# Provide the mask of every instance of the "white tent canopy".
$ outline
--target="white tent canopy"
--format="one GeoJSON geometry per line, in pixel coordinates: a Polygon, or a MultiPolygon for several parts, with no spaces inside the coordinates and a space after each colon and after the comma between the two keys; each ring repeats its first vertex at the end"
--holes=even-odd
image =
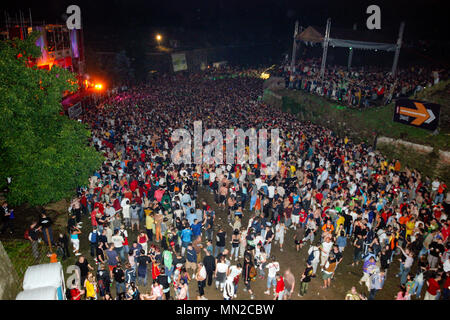
{"type": "Polygon", "coordinates": [[[46,286],[48,287],[43,287],[27,290],[21,292],[17,295],[16,300],[58,300],[58,297],[57,288],[52,286],[46,286]]]}
{"type": "MultiPolygon", "coordinates": [[[[397,46],[396,39],[387,38],[383,35],[377,33],[365,31],[350,30],[344,29],[334,28],[330,30],[329,40],[329,45],[337,47],[344,47],[360,49],[373,49],[389,51],[395,51],[397,46]]],[[[296,40],[297,40],[309,43],[323,43],[326,39],[326,30],[315,26],[310,26],[296,36],[296,40]]]]}
{"type": "Polygon", "coordinates": [[[56,288],[61,287],[63,281],[63,270],[62,266],[59,262],[57,263],[53,263],[30,266],[27,270],[24,277],[23,284],[23,290],[29,290],[44,287],[52,286],[56,288]]]}
{"type": "Polygon", "coordinates": [[[372,49],[388,51],[395,51],[397,46],[396,44],[381,43],[364,41],[348,40],[342,39],[338,39],[330,38],[330,42],[328,43],[332,46],[339,47],[344,47],[360,49],[365,49],[367,50],[372,49]]]}
{"type": "MultiPolygon", "coordinates": [[[[403,21],[400,26],[398,39],[396,40],[374,31],[357,31],[355,23],[353,30],[334,28],[331,31],[331,19],[327,19],[327,24],[325,29],[311,25],[298,34],[297,29],[298,21],[296,24],[294,35],[294,47],[293,51],[295,51],[297,41],[308,43],[321,43],[323,47],[322,61],[320,74],[322,79],[324,75],[328,47],[331,46],[335,47],[341,47],[370,50],[381,50],[390,52],[395,51],[391,74],[394,76],[396,72],[400,50],[402,44],[403,32],[405,25],[403,21]]],[[[348,68],[350,68],[353,50],[349,50],[348,68]]],[[[295,54],[293,54],[291,66],[294,66],[295,54]]]]}

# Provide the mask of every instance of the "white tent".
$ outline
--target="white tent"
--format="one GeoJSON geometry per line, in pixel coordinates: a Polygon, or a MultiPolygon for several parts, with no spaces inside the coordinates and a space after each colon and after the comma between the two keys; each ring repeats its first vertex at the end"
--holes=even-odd
{"type": "Polygon", "coordinates": [[[60,262],[56,263],[53,263],[36,265],[28,267],[24,277],[23,283],[23,287],[24,291],[47,287],[54,287],[57,292],[57,296],[59,300],[65,299],[65,290],[64,275],[62,266],[60,262]]]}
{"type": "Polygon", "coordinates": [[[52,286],[46,286],[48,287],[43,287],[27,290],[21,292],[17,295],[16,300],[58,300],[58,291],[56,287],[52,286]]]}
{"type": "Polygon", "coordinates": [[[63,278],[63,270],[62,266],[59,262],[57,263],[53,263],[43,264],[31,266],[26,271],[23,282],[23,289],[28,290],[43,287],[52,286],[57,288],[61,286],[64,281],[63,278]]]}

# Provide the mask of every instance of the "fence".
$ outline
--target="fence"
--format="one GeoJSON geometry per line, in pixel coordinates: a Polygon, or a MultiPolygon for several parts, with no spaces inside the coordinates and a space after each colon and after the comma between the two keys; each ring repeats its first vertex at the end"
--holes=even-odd
{"type": "Polygon", "coordinates": [[[8,255],[13,267],[17,274],[17,278],[14,279],[15,284],[14,286],[17,291],[14,296],[23,290],[22,285],[25,273],[28,267],[34,265],[45,263],[47,263],[50,261],[47,255],[49,248],[45,243],[41,242],[38,245],[38,257],[35,257],[32,250],[32,246],[30,241],[24,240],[2,240],[3,247],[8,255]]]}

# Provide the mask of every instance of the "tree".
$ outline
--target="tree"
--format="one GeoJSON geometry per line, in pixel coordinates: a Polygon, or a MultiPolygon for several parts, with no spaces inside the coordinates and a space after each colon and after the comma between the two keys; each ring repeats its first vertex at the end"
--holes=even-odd
{"type": "Polygon", "coordinates": [[[7,199],[12,205],[27,203],[31,205],[41,205],[71,196],[77,186],[85,185],[93,171],[101,165],[103,158],[89,143],[90,133],[85,125],[60,114],[62,94],[65,90],[73,91],[77,89],[76,79],[72,73],[56,66],[46,71],[35,66],[30,67],[30,59],[39,57],[41,53],[35,43],[40,33],[33,33],[25,40],[4,40],[0,45],[0,183],[2,189],[6,186],[7,178],[11,177],[7,199]]]}
{"type": "Polygon", "coordinates": [[[114,64],[113,68],[112,69],[115,76],[114,78],[118,81],[120,85],[126,84],[129,85],[134,79],[134,71],[131,66],[131,62],[126,53],[123,49],[115,55],[114,64]]]}

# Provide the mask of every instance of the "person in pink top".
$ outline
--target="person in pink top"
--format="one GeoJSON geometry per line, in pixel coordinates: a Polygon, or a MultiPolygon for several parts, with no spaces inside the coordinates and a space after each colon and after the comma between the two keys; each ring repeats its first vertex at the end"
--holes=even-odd
{"type": "Polygon", "coordinates": [[[395,297],[396,300],[411,300],[411,299],[410,295],[405,286],[402,285],[400,288],[400,290],[395,297]]]}

